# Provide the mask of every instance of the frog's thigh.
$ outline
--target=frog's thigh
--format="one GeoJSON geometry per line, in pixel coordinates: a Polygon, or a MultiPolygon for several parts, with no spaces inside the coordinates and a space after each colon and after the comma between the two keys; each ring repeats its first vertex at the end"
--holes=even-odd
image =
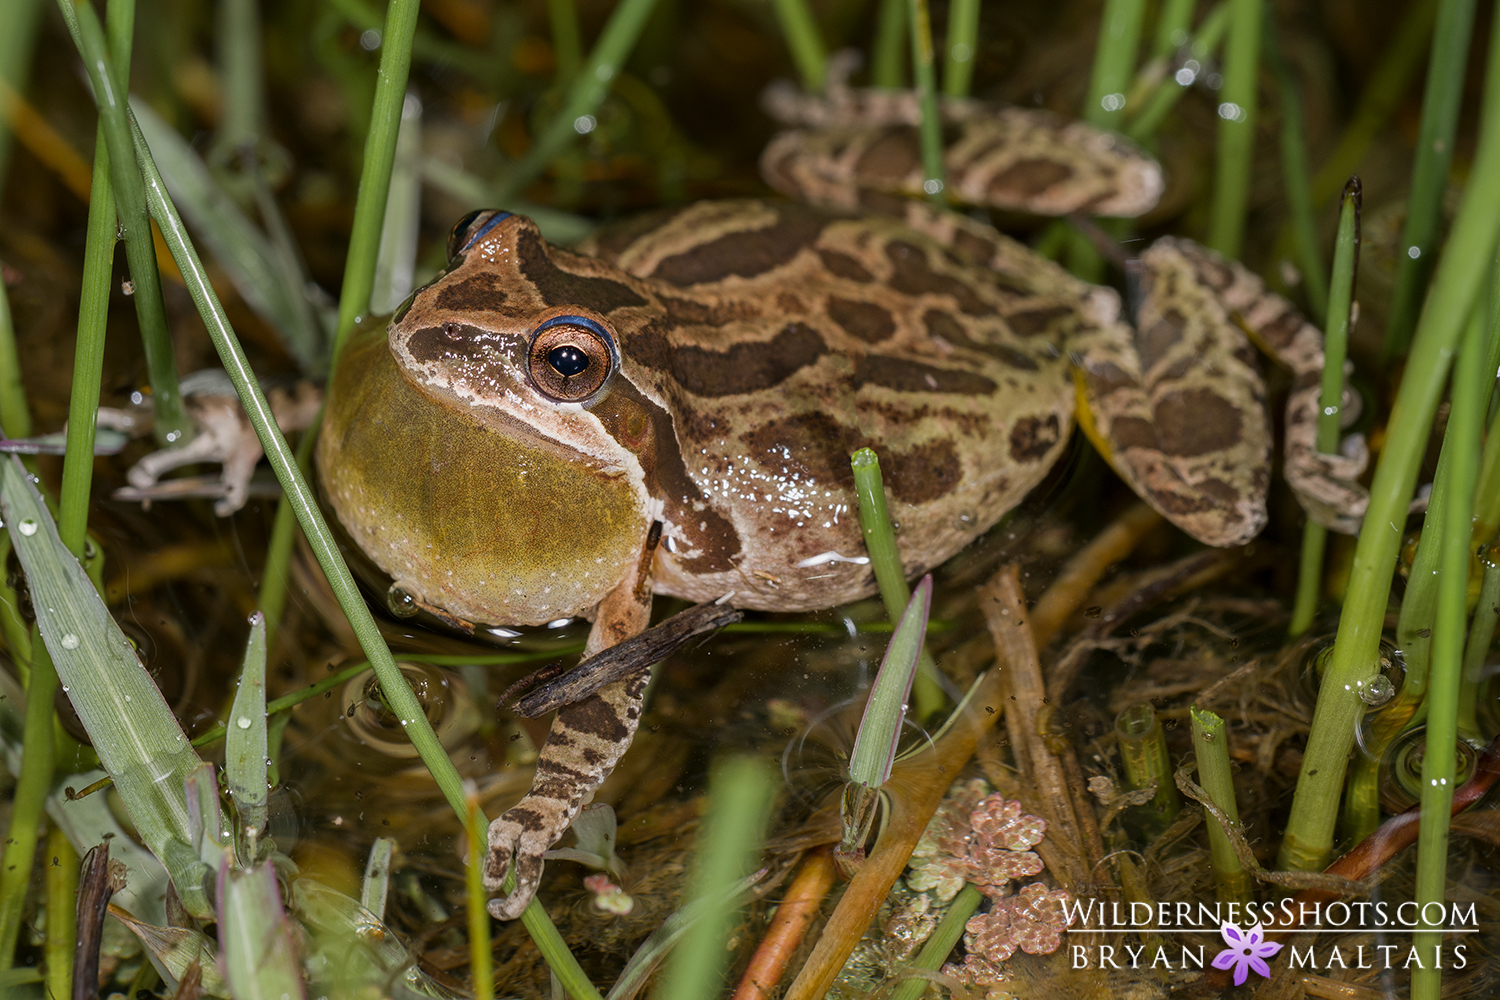
{"type": "MultiPolygon", "coordinates": [[[[509,896],[489,900],[489,912],[498,919],[518,918],[536,892],[543,871],[543,853],[552,847],[628,748],[638,727],[649,671],[642,672],[607,685],[583,700],[559,709],[538,759],[531,789],[518,803],[490,824],[484,875],[485,888],[492,892],[500,891],[513,860],[516,874],[515,887],[509,896]]],[[[584,654],[585,659],[646,629],[650,615],[649,577],[631,576],[601,602],[584,654]]]]}
{"type": "Polygon", "coordinates": [[[1088,413],[1080,413],[1080,422],[1122,477],[1163,516],[1205,543],[1224,546],[1242,543],[1257,534],[1266,521],[1265,501],[1269,478],[1270,437],[1265,411],[1265,391],[1248,342],[1215,296],[1197,280],[1189,262],[1176,252],[1158,253],[1154,247],[1142,257],[1138,333],[1123,324],[1100,326],[1080,335],[1074,349],[1079,364],[1078,381],[1088,413]]]}

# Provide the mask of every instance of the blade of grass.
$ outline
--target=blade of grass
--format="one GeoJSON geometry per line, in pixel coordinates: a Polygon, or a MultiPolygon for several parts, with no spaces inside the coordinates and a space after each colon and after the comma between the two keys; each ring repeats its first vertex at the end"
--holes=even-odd
{"type": "MultiPolygon", "coordinates": [[[[984,897],[972,884],[965,883],[948,907],[939,923],[910,964],[911,968],[933,970],[939,969],[963,935],[967,921],[977,910],[984,897]]],[[[925,979],[911,978],[899,984],[891,996],[891,1000],[919,1000],[929,984],[925,979]]]]}
{"type": "Polygon", "coordinates": [[[76,905],[78,886],[79,857],[63,830],[55,824],[49,827],[44,858],[51,858],[45,868],[46,913],[45,944],[46,982],[50,997],[71,997],[73,956],[77,936],[76,905]]]}
{"type": "Polygon", "coordinates": [[[944,149],[942,137],[942,121],[938,101],[934,61],[934,50],[928,0],[908,0],[909,26],[913,72],[916,91],[921,110],[919,138],[924,174],[923,189],[930,201],[939,205],[946,205],[944,149]]]}
{"type": "Polygon", "coordinates": [[[774,0],[774,7],[781,29],[801,78],[804,91],[810,94],[822,93],[826,79],[826,49],[812,11],[806,0],[774,0]]]}
{"type": "MultiPolygon", "coordinates": [[[[1280,153],[1288,210],[1306,297],[1313,322],[1322,326],[1328,313],[1328,284],[1324,277],[1324,266],[1316,233],[1316,223],[1309,184],[1308,156],[1305,142],[1302,103],[1295,78],[1283,57],[1276,39],[1273,23],[1268,20],[1265,32],[1265,44],[1267,60],[1277,80],[1281,101],[1281,124],[1280,153]]],[[[1272,17],[1268,8],[1265,16],[1272,17]]]]}
{"type": "Polygon", "coordinates": [[[1218,107],[1219,127],[1214,194],[1207,246],[1232,258],[1240,257],[1246,218],[1253,159],[1258,90],[1259,50],[1264,17],[1262,0],[1231,0],[1231,20],[1227,35],[1222,88],[1218,107]]]}
{"type": "Polygon", "coordinates": [[[561,110],[537,139],[529,151],[502,182],[497,193],[497,203],[507,207],[573,139],[593,128],[587,122],[609,91],[610,85],[628,56],[654,8],[656,0],[623,0],[614,9],[586,62],[569,88],[561,110]]]}
{"type": "Polygon", "coordinates": [[[1334,651],[1319,692],[1305,755],[1280,856],[1281,867],[1302,870],[1320,868],[1331,850],[1338,797],[1362,704],[1358,692],[1377,669],[1379,640],[1409,500],[1452,356],[1482,280],[1492,262],[1500,216],[1500,20],[1493,21],[1477,154],[1455,224],[1439,259],[1430,294],[1423,309],[1400,389],[1387,423],[1388,433],[1371,489],[1371,499],[1358,540],[1334,651]]]}
{"type": "Polygon", "coordinates": [[[872,47],[871,86],[876,88],[897,89],[905,87],[904,61],[907,49],[906,40],[908,17],[906,8],[907,0],[880,0],[876,32],[872,47]]]}
{"type": "MultiPolygon", "coordinates": [[[[859,507],[860,524],[877,586],[891,622],[900,620],[910,600],[910,596],[886,503],[878,458],[872,449],[864,448],[854,453],[851,462],[859,507]]],[[[936,714],[945,701],[938,679],[938,672],[931,654],[924,649],[921,654],[913,692],[918,718],[926,720],[936,714]]]]}
{"type": "MultiPolygon", "coordinates": [[[[218,5],[217,48],[223,97],[221,118],[213,142],[216,163],[223,163],[247,147],[252,148],[264,138],[264,87],[261,75],[263,52],[260,9],[257,0],[222,0],[218,5]]],[[[134,109],[139,120],[141,111],[137,105],[134,109]]]]}
{"type": "Polygon", "coordinates": [[[374,315],[391,314],[413,291],[421,214],[422,102],[415,92],[406,95],[393,165],[369,311],[374,315]]]}
{"type": "Polygon", "coordinates": [[[582,49],[581,34],[575,0],[548,0],[548,12],[556,69],[556,79],[561,83],[568,83],[576,76],[582,61],[582,49]]]}
{"type": "MultiPolygon", "coordinates": [[[[248,834],[258,836],[265,826],[267,815],[268,783],[267,779],[266,632],[263,616],[255,612],[250,619],[250,629],[237,690],[230,711],[226,738],[224,770],[227,790],[238,811],[239,823],[237,840],[248,834]]],[[[254,861],[254,857],[245,857],[247,864],[254,861]]]]}
{"type": "Polygon", "coordinates": [[[1168,59],[1179,49],[1187,44],[1191,35],[1191,26],[1196,0],[1164,0],[1158,17],[1150,59],[1168,59]]]}
{"type": "Polygon", "coordinates": [[[1429,921],[1424,912],[1430,903],[1444,904],[1447,891],[1448,840],[1455,776],[1458,704],[1466,630],[1468,582],[1472,558],[1471,535],[1472,501],[1480,455],[1480,436],[1495,369],[1488,367],[1487,318],[1482,309],[1474,308],[1453,372],[1450,413],[1443,450],[1452,450],[1448,500],[1437,529],[1442,553],[1434,627],[1420,798],[1421,807],[1414,896],[1424,927],[1413,934],[1413,945],[1420,959],[1412,974],[1412,1000],[1438,1000],[1441,994],[1440,947],[1445,920],[1429,921]]]}
{"type": "MultiPolygon", "coordinates": [[[[483,886],[483,866],[486,844],[484,840],[471,835],[467,838],[466,899],[470,963],[470,990],[475,1000],[491,1000],[494,995],[493,959],[491,953],[490,918],[487,909],[487,895],[483,886]]],[[[469,831],[484,830],[484,818],[477,799],[477,790],[471,785],[468,824],[469,831]]]]}
{"type": "MultiPolygon", "coordinates": [[[[1344,388],[1344,366],[1357,274],[1360,238],[1361,185],[1357,176],[1349,180],[1342,200],[1332,273],[1329,282],[1332,292],[1324,338],[1324,368],[1320,399],[1321,411],[1318,419],[1317,446],[1322,453],[1337,452],[1341,426],[1340,417],[1344,388]]],[[[1303,634],[1310,626],[1315,615],[1322,584],[1322,571],[1327,529],[1308,518],[1305,524],[1297,593],[1288,633],[1293,637],[1303,634]]]]}
{"type": "MultiPolygon", "coordinates": [[[[1191,713],[1194,747],[1200,783],[1212,802],[1232,822],[1238,826],[1239,819],[1225,727],[1222,719],[1215,713],[1192,706],[1191,713]]],[[[1218,901],[1247,903],[1251,899],[1249,879],[1223,827],[1213,821],[1207,821],[1212,865],[1217,883],[1217,896],[1218,901]]]]}
{"type": "MultiPolygon", "coordinates": [[[[51,782],[55,758],[52,736],[55,716],[53,701],[57,684],[57,677],[43,644],[33,640],[31,676],[27,691],[23,752],[21,766],[12,800],[3,861],[5,866],[0,872],[0,973],[10,969],[13,964],[39,836],[46,794],[51,782]]],[[[7,472],[18,463],[13,459],[0,459],[7,472]]],[[[12,520],[7,509],[4,519],[8,524],[12,520]]]]}
{"type": "Polygon", "coordinates": [[[1101,127],[1119,129],[1122,123],[1126,92],[1134,75],[1145,13],[1145,0],[1106,0],[1102,14],[1088,92],[1083,111],[1084,120],[1101,127]]]}
{"type": "MultiPolygon", "coordinates": [[[[1145,97],[1144,102],[1134,113],[1124,133],[1137,142],[1146,142],[1152,138],[1168,114],[1190,87],[1196,83],[1205,63],[1216,53],[1228,28],[1231,7],[1228,0],[1221,0],[1207,14],[1186,47],[1197,67],[1185,66],[1172,78],[1170,83],[1164,81],[1145,97]]],[[[1127,117],[1133,112],[1127,108],[1127,117]]]]}
{"type": "MultiPolygon", "coordinates": [[[[960,98],[969,96],[977,50],[981,0],[953,0],[949,8],[946,44],[946,59],[943,76],[943,91],[946,96],[960,98]]],[[[1193,0],[1186,0],[1190,8],[1193,0]]]]}
{"type": "Polygon", "coordinates": [[[1423,102],[1422,115],[1406,215],[1399,246],[1395,287],[1381,357],[1387,367],[1408,348],[1436,256],[1442,201],[1449,177],[1474,19],[1475,0],[1439,0],[1423,102]]]}
{"type": "Polygon", "coordinates": [[[716,769],[710,784],[708,809],[699,839],[698,856],[687,897],[695,902],[712,900],[717,903],[688,928],[666,967],[658,994],[663,1000],[695,1000],[719,994],[723,963],[728,957],[725,947],[735,909],[733,888],[749,869],[760,846],[774,788],[764,762],[744,757],[727,760],[716,769]]]}
{"type": "Polygon", "coordinates": [[[396,842],[392,837],[378,837],[371,846],[361,887],[360,905],[372,913],[379,919],[384,920],[390,882],[391,864],[396,842]]]}
{"type": "Polygon", "coordinates": [[[140,173],[132,154],[127,98],[130,58],[129,39],[134,20],[134,0],[113,0],[110,12],[121,11],[120,18],[111,17],[110,34],[113,41],[106,47],[105,34],[91,6],[71,0],[57,0],[91,82],[109,155],[110,179],[124,236],[130,275],[134,285],[133,296],[153,395],[154,435],[160,446],[183,445],[192,437],[192,428],[183,411],[172,343],[167,324],[150,223],[140,173]]]}
{"type": "Polygon", "coordinates": [[[233,866],[227,851],[218,871],[218,908],[219,958],[231,995],[239,1000],[297,1000],[306,996],[300,961],[298,929],[284,912],[275,867],[269,861],[248,870],[233,866]]]}
{"type": "MultiPolygon", "coordinates": [[[[420,0],[390,0],[382,36],[381,58],[364,155],[339,304],[338,322],[329,366],[336,365],[338,353],[360,316],[369,311],[375,271],[409,75],[413,39],[420,0]]],[[[462,797],[451,800],[457,810],[462,797]]]]}
{"type": "Polygon", "coordinates": [[[908,700],[923,644],[932,595],[932,577],[927,573],[915,590],[898,622],[871,688],[850,758],[849,775],[851,781],[878,789],[888,780],[895,758],[908,700]]]}
{"type": "Polygon", "coordinates": [[[315,378],[326,370],[325,341],[305,292],[306,280],[298,260],[293,262],[289,274],[284,253],[255,225],[217,180],[193,148],[144,101],[131,101],[132,112],[156,159],[172,196],[215,261],[223,268],[236,290],[255,313],[277,332],[301,372],[315,378]]]}
{"type": "Polygon", "coordinates": [[[23,438],[32,436],[32,426],[15,337],[14,327],[7,294],[3,282],[0,282],[0,429],[8,438],[23,438]]]}
{"type": "MultiPolygon", "coordinates": [[[[468,813],[459,773],[442,747],[410,685],[398,667],[336,546],[311,490],[273,418],[265,398],[162,181],[142,136],[136,131],[136,152],[143,172],[153,214],[171,250],[223,364],[315,556],[381,684],[384,696],[448,803],[463,821],[468,813]]],[[[589,1000],[598,996],[539,903],[533,901],[521,918],[554,971],[580,1000],[589,1000]]]]}
{"type": "MultiPolygon", "coordinates": [[[[24,92],[29,75],[34,45],[45,0],[11,0],[0,8],[0,80],[16,92],[24,92]]],[[[0,117],[0,193],[4,190],[11,143],[11,133],[3,117],[0,117]]]]}
{"type": "Polygon", "coordinates": [[[34,487],[14,459],[0,464],[0,501],[5,521],[32,592],[38,627],[65,690],[91,738],[95,752],[112,777],[141,838],[170,870],[184,904],[194,915],[209,916],[202,866],[192,848],[187,812],[181,791],[185,777],[201,763],[187,741],[160,692],[72,554],[62,544],[53,522],[34,487]]]}

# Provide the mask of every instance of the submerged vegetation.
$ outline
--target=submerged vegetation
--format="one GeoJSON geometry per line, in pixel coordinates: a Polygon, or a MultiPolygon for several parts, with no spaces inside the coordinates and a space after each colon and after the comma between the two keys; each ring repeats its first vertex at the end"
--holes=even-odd
{"type": "Polygon", "coordinates": [[[1494,808],[1485,801],[1500,768],[1500,691],[1492,642],[1500,609],[1500,15],[1469,0],[1381,4],[1108,0],[1043,9],[970,0],[618,0],[258,3],[254,0],[12,0],[0,6],[0,427],[1,431],[0,731],[7,757],[0,875],[0,996],[253,996],[856,997],[1221,994],[1244,983],[1268,996],[1488,996],[1500,979],[1494,808]],[[1159,207],[1135,221],[987,216],[1082,276],[1134,292],[1129,256],[1147,236],[1176,232],[1240,259],[1327,331],[1318,449],[1333,455],[1351,418],[1376,456],[1360,534],[1330,535],[1274,483],[1271,526],[1252,545],[1206,551],[1131,497],[1087,443],[990,533],[913,590],[903,578],[873,452],[852,456],[878,598],[823,614],[756,616],[661,664],[638,743],[578,820],[520,921],[491,921],[479,875],[487,821],[524,792],[545,728],[494,705],[510,681],[582,650],[580,622],[459,636],[423,622],[329,522],[308,479],[318,420],[285,418],[305,383],[326,380],[345,341],[441,270],[448,226],[482,206],[523,212],[563,245],[639,208],[764,190],[753,165],[772,128],[755,104],[770,79],[795,75],[810,94],[829,86],[848,46],[866,54],[857,82],[919,90],[925,198],[949,205],[939,101],[971,96],[1045,108],[1129,135],[1166,164],[1169,185],[1159,207]],[[125,470],[157,446],[196,447],[194,462],[220,462],[253,432],[270,463],[232,519],[214,517],[218,480],[191,468],[145,505],[125,470]]]}

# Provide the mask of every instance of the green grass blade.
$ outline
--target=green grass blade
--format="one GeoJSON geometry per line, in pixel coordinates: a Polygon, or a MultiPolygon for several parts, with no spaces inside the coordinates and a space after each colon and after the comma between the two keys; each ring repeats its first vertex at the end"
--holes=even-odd
{"type": "MultiPolygon", "coordinates": [[[[24,93],[30,72],[33,51],[45,0],[9,0],[0,7],[0,80],[19,93],[24,93]]],[[[11,145],[10,129],[4,117],[0,115],[0,191],[4,190],[11,145]]]]}
{"type": "Polygon", "coordinates": [[[606,1000],[631,1000],[640,990],[654,971],[688,930],[703,917],[712,915],[726,908],[733,909],[742,904],[746,895],[758,880],[758,874],[753,874],[733,884],[720,896],[694,899],[672,914],[642,943],[630,959],[607,995],[606,1000]]]}
{"type": "Polygon", "coordinates": [[[1135,113],[1124,132],[1138,142],[1145,142],[1154,137],[1162,122],[1203,71],[1203,66],[1217,51],[1228,28],[1231,6],[1229,0],[1220,0],[1204,18],[1196,33],[1186,44],[1192,59],[1199,63],[1196,69],[1184,66],[1170,83],[1163,81],[1147,96],[1139,109],[1127,109],[1127,114],[1135,113]]]}
{"type": "Polygon", "coordinates": [[[1358,540],[1334,650],[1320,690],[1280,857],[1283,868],[1306,869],[1321,867],[1332,848],[1336,806],[1362,705],[1358,691],[1377,669],[1378,645],[1408,506],[1451,359],[1482,282],[1492,263],[1500,220],[1500,20],[1493,21],[1478,147],[1468,185],[1447,244],[1441,254],[1396,400],[1387,422],[1388,434],[1371,488],[1369,505],[1358,540]]]}
{"type": "Polygon", "coordinates": [[[1473,26],[1475,0],[1440,0],[1433,38],[1406,217],[1397,257],[1396,283],[1382,349],[1383,361],[1388,365],[1408,348],[1436,256],[1443,195],[1449,178],[1473,26]]]}
{"type": "Polygon", "coordinates": [[[59,0],[59,5],[84,62],[99,110],[109,156],[110,176],[120,222],[123,227],[135,306],[153,395],[155,437],[160,445],[185,444],[193,430],[183,411],[170,333],[168,328],[141,176],[132,156],[126,81],[129,71],[129,35],[133,20],[133,0],[115,0],[110,13],[124,12],[110,19],[111,36],[124,42],[106,47],[105,34],[92,8],[85,3],[74,4],[72,0],[59,0]]]}
{"type": "Polygon", "coordinates": [[[614,9],[588,59],[569,88],[561,110],[543,131],[525,157],[515,166],[499,188],[497,201],[500,206],[509,206],[527,185],[574,139],[592,129],[592,114],[607,95],[612,81],[622,67],[654,8],[657,0],[623,0],[614,9]]]}
{"type": "MultiPolygon", "coordinates": [[[[984,897],[972,884],[965,883],[949,905],[938,925],[910,964],[913,969],[936,970],[941,967],[964,933],[967,920],[973,916],[984,897]]],[[[891,995],[891,1000],[919,1000],[929,985],[926,979],[914,977],[901,983],[891,995]]]]}
{"type": "Polygon", "coordinates": [[[1325,279],[1309,182],[1308,154],[1305,141],[1302,102],[1296,81],[1277,44],[1273,25],[1268,23],[1265,38],[1267,58],[1276,78],[1280,94],[1282,123],[1280,144],[1281,162],[1289,215],[1306,297],[1313,322],[1323,324],[1328,313],[1328,283],[1325,279]]]}
{"type": "Polygon", "coordinates": [[[283,909],[275,868],[270,861],[247,870],[232,866],[227,852],[219,868],[217,918],[221,961],[230,995],[239,1000],[298,1000],[305,997],[300,959],[299,934],[283,909]]]}
{"type": "Polygon", "coordinates": [[[1150,58],[1154,60],[1170,58],[1174,53],[1188,43],[1191,33],[1191,26],[1196,0],[1164,0],[1158,18],[1150,58]]]}
{"type": "Polygon", "coordinates": [[[556,77],[559,82],[569,82],[576,76],[582,61],[582,42],[577,10],[574,0],[548,0],[549,21],[556,66],[556,77]]]}
{"type": "Polygon", "coordinates": [[[274,244],[257,228],[216,180],[204,162],[186,141],[144,102],[135,99],[130,107],[174,199],[197,235],[252,310],[277,332],[301,371],[316,378],[327,366],[322,335],[304,291],[305,278],[299,273],[290,281],[274,244]]]}
{"type": "Polygon", "coordinates": [[[908,0],[879,0],[880,4],[875,37],[872,48],[871,86],[876,88],[899,89],[905,86],[905,59],[907,52],[906,37],[908,18],[906,7],[908,0]]]}
{"type": "MultiPolygon", "coordinates": [[[[1455,778],[1458,705],[1467,622],[1468,583],[1472,557],[1471,538],[1472,501],[1480,455],[1480,437],[1487,401],[1494,384],[1494,368],[1488,367],[1487,316],[1476,306],[1470,319],[1453,372],[1450,414],[1443,445],[1444,453],[1452,452],[1449,468],[1449,496],[1436,531],[1441,549],[1436,615],[1434,623],[1420,798],[1421,807],[1414,898],[1420,914],[1432,903],[1444,903],[1447,890],[1448,838],[1455,778]]],[[[1412,974],[1412,1000],[1437,1000],[1441,995],[1441,972],[1438,952],[1445,920],[1433,922],[1422,916],[1423,929],[1413,934],[1413,944],[1421,961],[1412,974]]]]}
{"type": "Polygon", "coordinates": [[[923,190],[934,204],[944,205],[945,169],[941,114],[938,103],[932,35],[928,0],[908,0],[909,26],[915,87],[921,109],[919,135],[924,174],[923,190]]]}
{"type": "Polygon", "coordinates": [[[391,314],[413,291],[421,215],[422,103],[414,92],[406,96],[391,175],[370,306],[372,315],[391,314]]]}
{"type": "Polygon", "coordinates": [[[15,459],[0,463],[0,506],[32,592],[39,628],[62,684],[92,740],[95,752],[112,778],[141,838],[168,868],[189,911],[205,917],[209,914],[201,866],[191,848],[192,838],[183,790],[184,779],[201,763],[156,686],[76,560],[62,544],[54,524],[34,486],[27,479],[15,459]]]}
{"type": "Polygon", "coordinates": [[[336,365],[337,353],[354,327],[357,318],[369,310],[391,176],[407,88],[419,0],[390,0],[382,37],[380,65],[364,155],[339,304],[339,312],[331,363],[336,365]]]}
{"type": "Polygon", "coordinates": [[[224,766],[227,791],[238,809],[238,833],[259,835],[266,823],[268,792],[267,767],[268,752],[266,698],[266,629],[263,617],[258,613],[251,615],[250,629],[237,691],[230,710],[227,729],[224,766]]]}
{"type": "MultiPolygon", "coordinates": [[[[943,76],[943,91],[946,96],[960,98],[969,96],[977,51],[980,14],[980,0],[954,0],[949,8],[945,66],[943,76]]],[[[1193,0],[1187,0],[1189,7],[1193,0]]]]}
{"type": "Polygon", "coordinates": [[[1145,13],[1145,0],[1106,0],[1102,14],[1087,98],[1084,107],[1083,116],[1086,121],[1102,127],[1119,129],[1122,125],[1126,94],[1134,76],[1145,13]]]}
{"type": "Polygon", "coordinates": [[[1224,65],[1224,83],[1219,95],[1219,129],[1214,194],[1207,246],[1232,258],[1240,257],[1245,226],[1253,161],[1257,100],[1260,43],[1264,19],[1262,0],[1231,0],[1231,20],[1228,32],[1224,65]]]}
{"type": "Polygon", "coordinates": [[[21,371],[8,295],[0,281],[0,433],[9,438],[22,438],[31,436],[32,428],[29,408],[21,371]]]}
{"type": "Polygon", "coordinates": [[[484,831],[483,814],[478,803],[476,791],[471,792],[470,805],[467,865],[465,875],[468,940],[470,959],[470,987],[474,1000],[492,1000],[494,993],[493,957],[491,953],[490,918],[487,909],[487,895],[483,886],[483,864],[486,842],[478,835],[484,831]]]}
{"type": "Polygon", "coordinates": [[[822,93],[826,77],[826,49],[812,11],[806,0],[774,0],[774,7],[781,29],[801,78],[804,91],[810,94],[822,93]]]}
{"type": "Polygon", "coordinates": [[[765,762],[743,757],[727,760],[717,767],[711,780],[707,813],[699,840],[699,852],[687,897],[695,902],[713,900],[719,902],[688,929],[666,968],[657,996],[665,1000],[698,1000],[719,994],[723,965],[728,956],[725,946],[734,912],[733,887],[747,873],[759,848],[772,799],[773,784],[765,762]]]}
{"type": "MultiPolygon", "coordinates": [[[[215,153],[226,159],[247,146],[252,146],[265,138],[264,86],[261,74],[261,62],[264,57],[261,30],[261,16],[257,0],[221,0],[217,27],[219,63],[223,97],[222,114],[214,140],[215,153]]],[[[139,120],[141,109],[137,105],[135,111],[139,120]]]]}
{"type": "MultiPolygon", "coordinates": [[[[1228,751],[1227,734],[1223,721],[1217,714],[1194,706],[1190,711],[1195,755],[1199,779],[1210,800],[1233,823],[1240,823],[1233,783],[1233,771],[1228,751]]],[[[1212,863],[1217,885],[1217,899],[1224,903],[1234,902],[1247,903],[1251,900],[1250,881],[1223,827],[1211,818],[1206,820],[1212,863]]]]}
{"type": "Polygon", "coordinates": [[[871,688],[851,755],[849,769],[850,780],[879,789],[889,779],[906,714],[907,703],[923,646],[932,593],[932,578],[928,573],[914,592],[896,627],[871,688]]]}

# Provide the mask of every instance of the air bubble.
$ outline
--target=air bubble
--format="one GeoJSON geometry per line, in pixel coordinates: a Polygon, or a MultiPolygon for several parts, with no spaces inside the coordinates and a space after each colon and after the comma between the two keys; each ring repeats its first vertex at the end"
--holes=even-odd
{"type": "Polygon", "coordinates": [[[1377,707],[1386,704],[1395,696],[1395,686],[1392,680],[1383,674],[1377,674],[1369,679],[1366,683],[1359,688],[1359,696],[1366,704],[1377,707]]]}
{"type": "Polygon", "coordinates": [[[392,584],[387,593],[387,605],[389,610],[399,618],[409,618],[415,615],[419,609],[418,603],[414,597],[398,584],[392,584]]]}

